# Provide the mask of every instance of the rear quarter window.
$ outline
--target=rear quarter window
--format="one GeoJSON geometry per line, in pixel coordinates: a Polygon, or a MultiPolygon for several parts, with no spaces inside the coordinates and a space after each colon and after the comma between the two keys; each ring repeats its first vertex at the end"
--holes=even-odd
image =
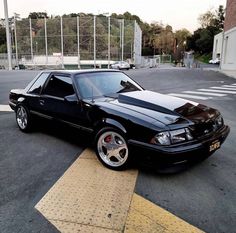
{"type": "Polygon", "coordinates": [[[40,94],[40,93],[45,82],[49,75],[49,73],[42,73],[33,84],[30,88],[29,87],[28,93],[33,94],[40,94]]]}

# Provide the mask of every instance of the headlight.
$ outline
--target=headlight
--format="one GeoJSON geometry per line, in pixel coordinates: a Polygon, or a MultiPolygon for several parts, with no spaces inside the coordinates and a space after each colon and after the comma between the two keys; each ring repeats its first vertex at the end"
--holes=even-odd
{"type": "Polygon", "coordinates": [[[170,139],[170,134],[167,130],[166,132],[162,132],[157,134],[151,142],[154,144],[169,145],[171,144],[170,139]]]}
{"type": "Polygon", "coordinates": [[[184,129],[180,129],[171,131],[167,131],[159,133],[154,137],[151,141],[152,144],[167,145],[169,145],[183,142],[188,141],[193,139],[192,135],[191,134],[189,129],[187,128],[182,128],[184,129]]]}
{"type": "Polygon", "coordinates": [[[221,115],[220,115],[216,118],[215,122],[218,127],[220,127],[224,124],[223,119],[221,115]]]}

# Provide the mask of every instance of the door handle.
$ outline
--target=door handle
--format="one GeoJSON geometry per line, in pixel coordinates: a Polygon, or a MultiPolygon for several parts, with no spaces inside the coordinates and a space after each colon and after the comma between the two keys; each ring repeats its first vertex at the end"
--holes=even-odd
{"type": "Polygon", "coordinates": [[[44,105],[44,100],[39,100],[40,105],[44,106],[42,105],[44,105]]]}

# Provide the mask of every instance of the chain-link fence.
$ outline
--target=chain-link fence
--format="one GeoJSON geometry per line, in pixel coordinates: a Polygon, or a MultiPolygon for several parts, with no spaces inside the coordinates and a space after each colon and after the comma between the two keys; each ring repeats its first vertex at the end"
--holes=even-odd
{"type": "Polygon", "coordinates": [[[30,68],[45,67],[74,69],[77,68],[89,68],[93,67],[106,68],[115,61],[124,60],[137,66],[141,65],[142,32],[136,21],[130,20],[118,19],[102,16],[85,15],[74,17],[59,17],[40,19],[23,19],[15,21],[14,30],[14,35],[13,52],[16,58],[16,64],[21,64],[30,68]]]}
{"type": "Polygon", "coordinates": [[[148,56],[150,57],[146,56],[147,57],[143,56],[141,58],[141,67],[151,67],[149,68],[155,67],[159,67],[161,63],[162,64],[170,63],[172,62],[172,58],[171,55],[156,55],[152,56],[148,56]]]}

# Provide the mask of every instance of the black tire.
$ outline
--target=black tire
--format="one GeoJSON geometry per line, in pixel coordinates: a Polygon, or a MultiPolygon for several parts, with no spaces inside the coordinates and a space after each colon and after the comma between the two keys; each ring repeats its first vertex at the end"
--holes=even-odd
{"type": "Polygon", "coordinates": [[[115,128],[111,127],[103,127],[97,134],[95,138],[95,148],[96,154],[100,162],[105,166],[110,169],[115,170],[124,170],[128,167],[130,160],[130,151],[128,147],[127,141],[124,134],[119,130],[115,128]],[[109,151],[110,148],[110,153],[109,151]]]}
{"type": "Polygon", "coordinates": [[[21,104],[19,105],[18,105],[15,112],[16,112],[16,122],[20,130],[24,132],[30,132],[32,128],[32,118],[29,112],[29,111],[25,105],[21,104]]]}

